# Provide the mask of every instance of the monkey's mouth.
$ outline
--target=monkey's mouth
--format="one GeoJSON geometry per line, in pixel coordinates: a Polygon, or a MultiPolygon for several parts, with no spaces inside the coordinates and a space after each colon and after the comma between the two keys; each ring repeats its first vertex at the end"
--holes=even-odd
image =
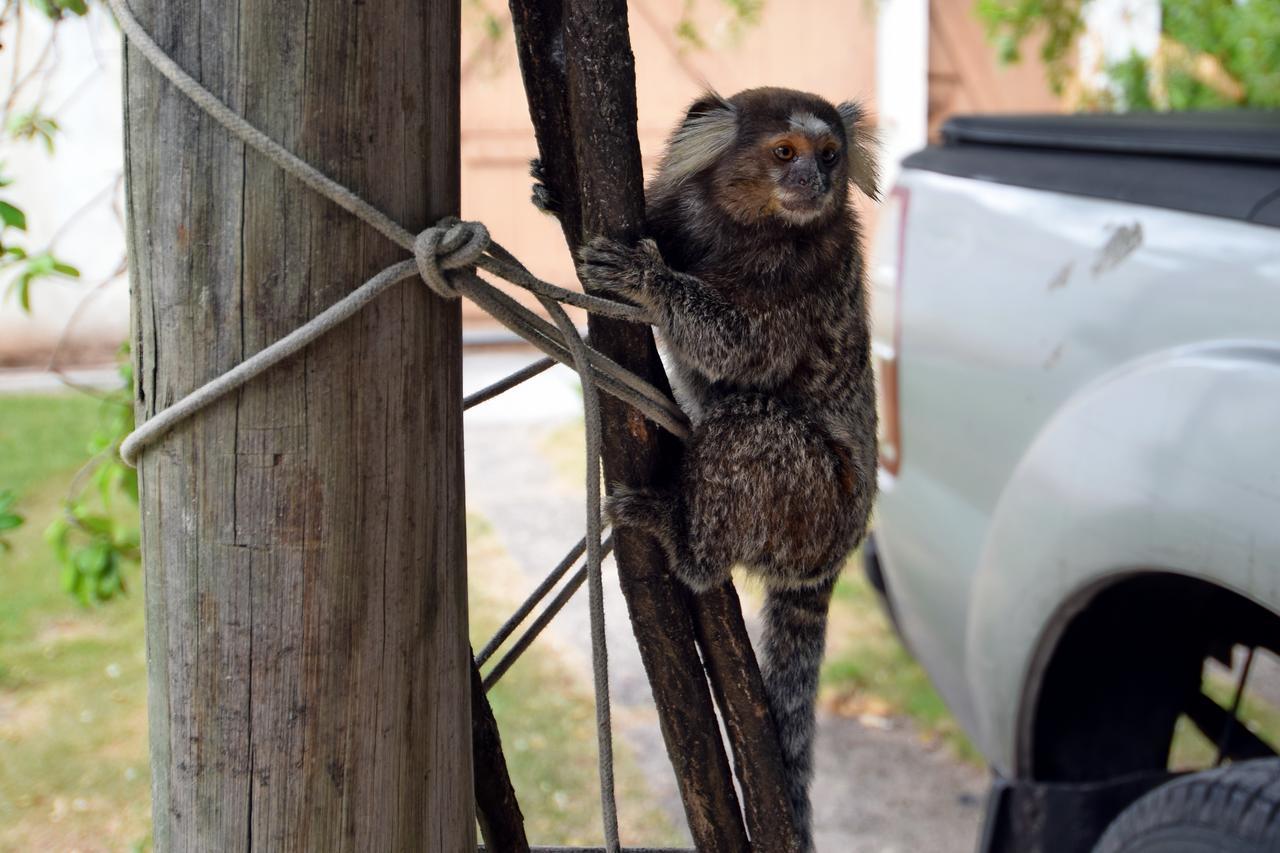
{"type": "Polygon", "coordinates": [[[777,200],[782,209],[793,214],[816,214],[825,209],[830,198],[830,194],[822,190],[797,189],[782,187],[777,193],[777,200]]]}

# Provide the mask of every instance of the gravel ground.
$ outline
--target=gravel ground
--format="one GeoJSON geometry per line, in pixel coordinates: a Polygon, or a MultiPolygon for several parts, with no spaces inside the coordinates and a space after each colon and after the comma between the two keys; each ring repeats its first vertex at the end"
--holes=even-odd
{"type": "MultiPolygon", "coordinates": [[[[967,853],[976,847],[986,774],[922,743],[905,720],[886,730],[866,728],[857,721],[823,714],[819,724],[817,774],[814,785],[816,836],[818,853],[967,853]]],[[[532,587],[581,536],[584,528],[583,488],[567,482],[542,450],[542,439],[557,426],[577,416],[579,398],[572,375],[558,368],[509,395],[489,402],[467,414],[467,505],[489,521],[532,587]]],[[[649,689],[611,561],[605,568],[605,600],[616,739],[627,747],[646,773],[657,800],[677,826],[684,826],[683,814],[661,739],[649,689]]],[[[585,596],[579,594],[548,629],[555,632],[555,647],[590,679],[589,625],[585,596]]],[[[467,357],[463,382],[469,392],[524,364],[528,356],[489,354],[467,357]]]]}

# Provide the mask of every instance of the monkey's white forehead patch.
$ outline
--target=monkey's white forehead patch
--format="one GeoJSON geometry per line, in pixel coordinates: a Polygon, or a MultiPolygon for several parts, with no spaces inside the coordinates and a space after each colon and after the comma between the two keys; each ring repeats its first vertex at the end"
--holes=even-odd
{"type": "Polygon", "coordinates": [[[829,123],[806,111],[794,113],[788,121],[791,128],[814,136],[833,133],[829,123]]]}

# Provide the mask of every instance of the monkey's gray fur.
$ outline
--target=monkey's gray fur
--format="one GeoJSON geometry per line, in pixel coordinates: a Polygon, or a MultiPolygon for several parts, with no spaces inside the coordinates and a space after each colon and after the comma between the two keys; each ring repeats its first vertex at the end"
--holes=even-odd
{"type": "MultiPolygon", "coordinates": [[[[614,525],[646,530],[663,546],[672,572],[697,593],[728,583],[732,566],[740,565],[761,578],[766,589],[762,665],[770,710],[780,736],[790,797],[806,851],[812,849],[810,802],[816,693],[831,593],[841,566],[865,532],[876,489],[876,412],[858,225],[849,198],[850,182],[874,198],[876,175],[872,138],[857,104],[833,105],[816,96],[784,89],[754,89],[725,99],[711,93],[694,103],[670,140],[662,164],[647,188],[646,237],[633,246],[598,238],[581,250],[580,274],[592,288],[622,296],[650,310],[668,352],[677,394],[694,422],[677,483],[650,491],[616,489],[606,508],[614,525]]],[[[539,184],[534,202],[554,209],[552,193],[539,184]]]]}

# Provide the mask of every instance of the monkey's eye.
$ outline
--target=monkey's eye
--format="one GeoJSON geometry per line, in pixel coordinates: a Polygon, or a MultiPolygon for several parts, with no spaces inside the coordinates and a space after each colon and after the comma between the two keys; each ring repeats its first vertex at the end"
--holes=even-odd
{"type": "Polygon", "coordinates": [[[838,150],[834,148],[830,148],[823,151],[821,155],[821,160],[825,165],[830,166],[836,162],[838,158],[838,150]]]}
{"type": "Polygon", "coordinates": [[[774,155],[779,159],[783,161],[790,161],[795,155],[795,151],[791,146],[784,144],[776,146],[773,150],[774,155]]]}

